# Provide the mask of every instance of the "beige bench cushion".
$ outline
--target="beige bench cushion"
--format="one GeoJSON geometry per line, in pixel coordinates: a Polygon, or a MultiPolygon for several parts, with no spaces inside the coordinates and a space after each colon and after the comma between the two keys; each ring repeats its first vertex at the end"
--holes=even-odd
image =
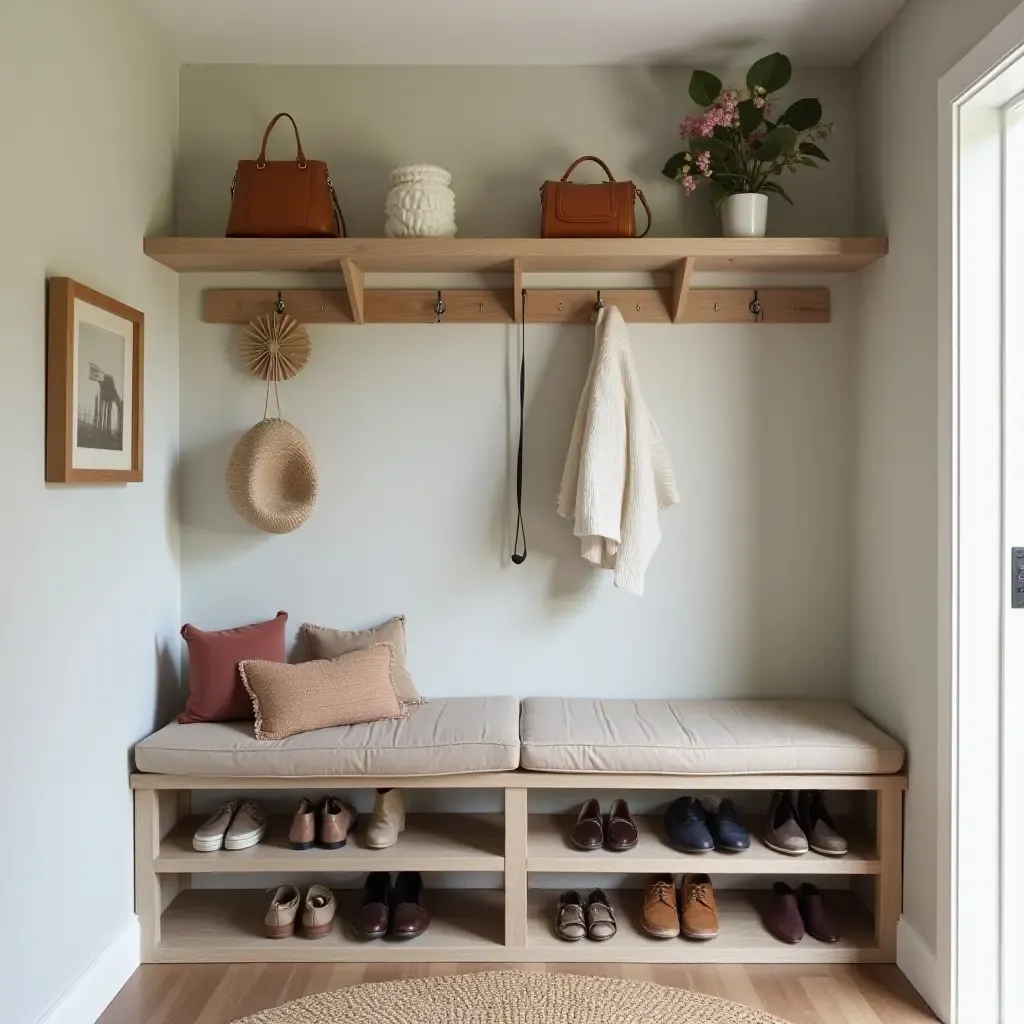
{"type": "Polygon", "coordinates": [[[316,730],[273,741],[255,739],[252,722],[170,724],[138,744],[135,749],[136,767],[142,772],[196,776],[266,776],[279,777],[329,775],[419,776],[516,769],[519,764],[519,701],[505,697],[436,699],[410,708],[409,718],[316,730]]]}
{"type": "Polygon", "coordinates": [[[815,773],[878,774],[899,772],[904,762],[904,749],[849,705],[834,702],[791,700],[620,700],[534,698],[523,700],[521,728],[521,766],[528,769],[556,772],[595,772],[717,774],[815,773]]]}

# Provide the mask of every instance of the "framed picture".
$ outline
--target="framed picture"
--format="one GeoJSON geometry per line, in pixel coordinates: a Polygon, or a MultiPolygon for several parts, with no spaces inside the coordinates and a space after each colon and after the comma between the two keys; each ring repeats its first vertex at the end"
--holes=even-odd
{"type": "Polygon", "coordinates": [[[45,481],[57,483],[91,483],[136,482],[143,480],[143,353],[144,315],[140,312],[68,278],[51,278],[48,283],[47,380],[45,481]]]}

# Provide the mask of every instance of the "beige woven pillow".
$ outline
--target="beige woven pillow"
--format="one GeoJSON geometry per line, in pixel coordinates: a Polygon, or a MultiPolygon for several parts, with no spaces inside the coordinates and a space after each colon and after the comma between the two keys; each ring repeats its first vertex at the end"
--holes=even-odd
{"type": "Polygon", "coordinates": [[[395,654],[394,679],[399,698],[403,703],[412,704],[425,703],[425,699],[420,696],[410,675],[405,667],[406,653],[406,629],[404,616],[398,616],[374,628],[350,631],[325,628],[308,623],[303,624],[301,628],[305,637],[309,660],[333,659],[352,652],[365,649],[377,643],[389,643],[393,645],[395,654]]]}
{"type": "Polygon", "coordinates": [[[396,653],[390,643],[379,643],[367,649],[353,652],[332,660],[317,660],[295,665],[263,661],[244,661],[239,664],[240,676],[252,700],[255,716],[255,735],[257,739],[275,740],[313,730],[390,719],[406,718],[409,713],[398,698],[392,672],[396,653]]]}

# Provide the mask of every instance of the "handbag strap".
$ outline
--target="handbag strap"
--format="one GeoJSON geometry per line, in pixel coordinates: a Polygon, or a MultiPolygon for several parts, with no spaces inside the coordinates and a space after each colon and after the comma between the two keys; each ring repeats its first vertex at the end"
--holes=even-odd
{"type": "Polygon", "coordinates": [[[643,233],[636,237],[643,237],[647,235],[651,228],[652,224],[652,217],[650,208],[646,199],[641,189],[637,188],[635,190],[636,195],[640,200],[646,212],[648,223],[643,233]]]}
{"type": "Polygon", "coordinates": [[[594,156],[583,156],[572,163],[561,179],[562,183],[568,181],[570,175],[575,168],[580,164],[587,161],[591,161],[597,163],[604,171],[609,182],[616,182],[608,166],[601,160],[594,156]]]}
{"type": "Polygon", "coordinates": [[[521,356],[519,390],[520,422],[517,462],[516,489],[517,509],[517,519],[516,532],[511,559],[514,564],[521,565],[527,559],[527,545],[525,527],[522,512],[524,456],[524,418],[525,396],[525,338],[526,316],[526,290],[523,288],[521,295],[522,310],[521,323],[521,356]],[[522,552],[519,553],[520,536],[522,536],[522,552]]]}
{"type": "Polygon", "coordinates": [[[266,163],[266,150],[269,137],[272,130],[276,124],[282,117],[286,118],[292,123],[297,147],[296,161],[300,168],[305,167],[306,161],[296,122],[290,114],[283,112],[277,114],[270,122],[265,130],[257,163],[257,167],[261,169],[266,163]]]}
{"type": "Polygon", "coordinates": [[[336,221],[338,225],[339,231],[341,237],[347,237],[347,229],[343,214],[340,207],[335,189],[328,173],[326,178],[334,209],[336,221]]]}

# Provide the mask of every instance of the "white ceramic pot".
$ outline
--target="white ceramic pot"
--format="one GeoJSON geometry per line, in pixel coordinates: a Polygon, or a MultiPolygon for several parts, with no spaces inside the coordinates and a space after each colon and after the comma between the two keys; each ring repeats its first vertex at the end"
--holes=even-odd
{"type": "Polygon", "coordinates": [[[766,233],[768,201],[767,195],[756,193],[737,193],[726,198],[721,207],[722,228],[724,237],[764,237],[766,233]]]}
{"type": "Polygon", "coordinates": [[[450,237],[456,235],[455,210],[455,195],[449,187],[451,176],[445,169],[431,165],[411,165],[394,169],[389,177],[392,188],[387,198],[385,208],[385,235],[389,237],[450,237]]]}

